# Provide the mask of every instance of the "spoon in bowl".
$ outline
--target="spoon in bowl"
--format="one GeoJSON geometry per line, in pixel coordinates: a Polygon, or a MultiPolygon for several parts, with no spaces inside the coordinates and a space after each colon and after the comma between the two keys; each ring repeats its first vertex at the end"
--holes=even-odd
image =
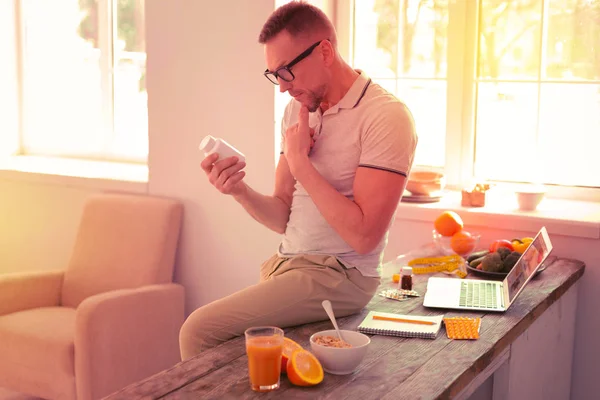
{"type": "Polygon", "coordinates": [[[331,303],[329,300],[325,300],[321,303],[331,321],[336,331],[339,338],[342,342],[345,342],[338,327],[333,311],[331,303]]]}

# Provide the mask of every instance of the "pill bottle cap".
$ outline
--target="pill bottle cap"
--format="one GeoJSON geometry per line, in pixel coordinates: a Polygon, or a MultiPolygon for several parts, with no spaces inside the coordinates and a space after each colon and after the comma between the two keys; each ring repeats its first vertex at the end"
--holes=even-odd
{"type": "Polygon", "coordinates": [[[412,267],[408,266],[406,266],[402,268],[402,274],[405,275],[411,275],[412,273],[412,267]]]}
{"type": "Polygon", "coordinates": [[[207,150],[213,148],[216,142],[216,139],[211,135],[206,135],[202,140],[199,146],[200,149],[203,150],[207,150]]]}

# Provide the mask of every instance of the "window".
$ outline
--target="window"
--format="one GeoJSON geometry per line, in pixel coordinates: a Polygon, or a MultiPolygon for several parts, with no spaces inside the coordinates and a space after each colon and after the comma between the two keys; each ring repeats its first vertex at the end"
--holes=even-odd
{"type": "Polygon", "coordinates": [[[18,154],[52,156],[146,163],[148,149],[147,97],[145,83],[144,0],[21,0],[15,2],[15,55],[14,60],[18,77],[19,119],[18,123],[19,137],[18,154]]]}
{"type": "Polygon", "coordinates": [[[353,44],[350,62],[357,68],[363,69],[377,82],[395,94],[408,105],[415,117],[420,140],[415,160],[416,165],[444,168],[451,183],[466,184],[474,178],[505,182],[530,182],[556,185],[600,188],[600,158],[597,154],[600,144],[600,1],[590,0],[362,0],[354,2],[354,10],[346,17],[353,22],[346,29],[338,26],[338,35],[348,34],[353,44]]]}

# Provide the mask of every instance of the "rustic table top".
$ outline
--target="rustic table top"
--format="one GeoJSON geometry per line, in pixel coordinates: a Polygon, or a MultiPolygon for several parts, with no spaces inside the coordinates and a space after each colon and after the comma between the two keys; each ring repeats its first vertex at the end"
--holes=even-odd
{"type": "MultiPolygon", "coordinates": [[[[173,399],[228,398],[235,399],[258,398],[354,399],[451,398],[462,390],[472,381],[549,307],[561,297],[584,273],[584,263],[574,260],[558,259],[530,282],[507,311],[503,313],[475,312],[429,309],[422,306],[422,296],[401,302],[376,295],[362,313],[339,319],[340,328],[355,330],[369,310],[407,314],[482,317],[480,340],[449,340],[442,328],[435,340],[375,335],[359,368],[353,374],[342,376],[326,374],[322,384],[307,388],[293,386],[283,375],[280,388],[270,393],[254,393],[249,387],[244,338],[239,337],[112,394],[108,399],[173,399]]],[[[310,350],[309,338],[313,333],[332,328],[329,320],[286,329],[284,334],[305,347],[310,350]]],[[[425,292],[428,275],[415,275],[413,288],[423,296],[425,292]]],[[[388,278],[382,285],[382,289],[395,287],[388,278]]]]}

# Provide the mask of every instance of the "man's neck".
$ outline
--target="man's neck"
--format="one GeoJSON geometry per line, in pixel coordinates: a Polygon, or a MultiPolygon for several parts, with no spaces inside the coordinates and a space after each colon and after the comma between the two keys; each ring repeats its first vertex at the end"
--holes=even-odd
{"type": "Polygon", "coordinates": [[[321,103],[320,108],[323,113],[332,106],[338,103],[346,94],[359,76],[359,73],[354,70],[348,65],[342,62],[333,72],[334,78],[324,99],[321,103]]]}

